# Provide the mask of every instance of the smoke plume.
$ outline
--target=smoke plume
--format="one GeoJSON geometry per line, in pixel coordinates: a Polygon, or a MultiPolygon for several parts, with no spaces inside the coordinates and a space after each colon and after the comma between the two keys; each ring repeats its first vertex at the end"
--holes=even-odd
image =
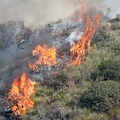
{"type": "MultiPolygon", "coordinates": [[[[78,4],[78,0],[1,0],[0,3],[0,23],[1,23],[8,20],[23,20],[28,25],[33,25],[44,24],[49,22],[58,20],[60,18],[65,18],[71,15],[80,5],[78,4]]],[[[99,8],[105,11],[106,11],[106,6],[112,8],[120,7],[119,6],[120,1],[118,0],[83,0],[83,2],[86,2],[88,7],[96,7],[97,9],[99,8]]],[[[115,11],[114,9],[113,11],[115,11]]]]}
{"type": "Polygon", "coordinates": [[[25,21],[25,23],[29,25],[33,24],[32,25],[48,23],[48,22],[55,21],[60,18],[64,18],[67,17],[72,14],[72,13],[75,9],[77,4],[77,0],[1,0],[0,3],[0,22],[3,22],[7,20],[21,20],[25,21]]]}

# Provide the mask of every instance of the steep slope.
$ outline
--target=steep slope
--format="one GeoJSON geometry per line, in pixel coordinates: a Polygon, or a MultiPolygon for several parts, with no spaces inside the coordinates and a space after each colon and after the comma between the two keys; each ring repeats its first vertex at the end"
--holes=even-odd
{"type": "Polygon", "coordinates": [[[86,57],[84,63],[76,67],[72,66],[69,66],[64,72],[64,70],[57,73],[51,76],[44,81],[37,85],[36,86],[36,93],[30,97],[32,98],[32,99],[35,103],[35,107],[32,109],[28,110],[27,114],[29,120],[36,119],[34,120],[43,119],[43,120],[56,119],[54,120],[61,119],[59,120],[66,119],[70,120],[77,119],[82,120],[86,119],[95,120],[93,119],[101,120],[105,120],[114,119],[112,120],[120,119],[120,115],[119,114],[120,110],[119,106],[120,106],[119,100],[120,92],[120,61],[119,63],[120,57],[120,22],[113,21],[112,23],[108,22],[103,25],[101,31],[97,32],[92,41],[92,50],[86,54],[86,57]]]}

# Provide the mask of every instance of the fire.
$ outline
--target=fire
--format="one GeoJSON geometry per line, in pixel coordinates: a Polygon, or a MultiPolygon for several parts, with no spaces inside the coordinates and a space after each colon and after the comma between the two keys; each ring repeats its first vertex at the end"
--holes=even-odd
{"type": "MultiPolygon", "coordinates": [[[[80,36],[78,42],[73,44],[72,48],[70,50],[70,56],[71,54],[70,59],[70,64],[73,65],[77,65],[81,64],[84,59],[86,51],[87,49],[87,51],[91,50],[92,47],[90,45],[92,35],[95,33],[96,28],[99,28],[99,24],[100,16],[99,14],[96,14],[92,16],[92,21],[90,21],[90,17],[88,14],[86,17],[85,27],[83,35],[80,36]]],[[[86,7],[84,3],[80,0],[79,1],[79,2],[81,5],[80,20],[83,20],[85,12],[86,12],[86,7]]]]}
{"type": "Polygon", "coordinates": [[[96,29],[97,27],[98,29],[100,16],[99,14],[95,14],[97,15],[93,16],[93,20],[94,21],[90,22],[90,17],[88,16],[87,15],[86,20],[84,34],[83,33],[82,37],[78,42],[73,44],[72,48],[70,50],[71,55],[70,58],[70,64],[74,65],[78,65],[81,64],[84,58],[86,50],[88,51],[91,50],[90,41],[91,43],[91,38],[94,33],[96,29]]]}
{"type": "MultiPolygon", "coordinates": [[[[87,50],[88,52],[92,48],[90,44],[92,35],[96,32],[94,31],[99,28],[99,24],[100,16],[99,14],[94,14],[92,17],[92,22],[89,15],[88,14],[85,18],[86,8],[86,7],[84,3],[80,0],[79,1],[80,5],[81,3],[80,21],[83,20],[81,21],[85,20],[85,26],[84,33],[81,35],[78,34],[78,41],[74,43],[70,50],[70,60],[68,60],[71,65],[78,65],[82,63],[85,57],[85,54],[87,50]]],[[[12,88],[11,88],[9,93],[8,94],[7,102],[11,109],[16,115],[20,115],[24,113],[26,113],[27,108],[32,107],[34,106],[34,102],[30,99],[30,94],[34,93],[34,85],[35,83],[33,82],[27,77],[25,72],[22,72],[24,73],[20,76],[14,79],[13,83],[12,84],[12,88]]],[[[33,51],[32,50],[32,55],[36,57],[37,55],[38,59],[34,64],[30,63],[29,64],[29,68],[33,70],[34,70],[38,69],[41,64],[42,67],[45,66],[51,67],[57,65],[56,56],[58,56],[60,59],[65,58],[65,54],[63,55],[58,55],[56,53],[56,49],[57,48],[53,47],[48,48],[47,45],[40,46],[42,45],[37,45],[33,51]]],[[[61,63],[61,68],[66,69],[66,67],[64,63],[61,63]]],[[[60,33],[52,33],[52,35],[55,35],[60,33]]]]}
{"type": "Polygon", "coordinates": [[[80,3],[81,7],[80,8],[80,16],[79,14],[80,18],[80,21],[83,21],[85,13],[86,13],[87,8],[85,4],[83,4],[85,3],[80,0],[77,1],[80,3]]]}
{"type": "Polygon", "coordinates": [[[58,33],[53,32],[52,34],[53,36],[56,35],[60,34],[62,32],[56,32],[58,33]]]}
{"type": "Polygon", "coordinates": [[[39,65],[47,65],[48,67],[55,66],[57,64],[56,57],[56,48],[54,47],[49,48],[45,45],[41,46],[40,45],[36,46],[32,53],[33,56],[38,56],[38,60],[34,63],[36,64],[33,64],[29,63],[29,68],[34,70],[38,68],[39,65]]]}
{"type": "Polygon", "coordinates": [[[55,35],[57,33],[52,33],[52,35],[55,35]]]}
{"type": "Polygon", "coordinates": [[[22,76],[20,76],[15,79],[14,80],[12,84],[12,88],[11,88],[9,93],[8,94],[7,102],[9,107],[11,106],[11,110],[17,115],[22,115],[20,114],[26,113],[27,108],[32,107],[34,106],[34,102],[30,99],[30,94],[34,93],[35,92],[34,90],[34,86],[35,82],[33,82],[27,77],[25,72],[23,72],[22,76]]]}

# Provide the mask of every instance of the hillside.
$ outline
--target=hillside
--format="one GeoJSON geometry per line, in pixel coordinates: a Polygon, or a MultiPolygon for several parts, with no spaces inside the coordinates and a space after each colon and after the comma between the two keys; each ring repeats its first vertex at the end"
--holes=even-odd
{"type": "Polygon", "coordinates": [[[106,21],[105,16],[101,16],[101,21],[100,19],[100,15],[91,13],[92,17],[86,16],[84,21],[79,21],[72,18],[60,19],[56,22],[52,22],[44,26],[40,26],[37,28],[33,28],[25,26],[24,22],[16,21],[9,21],[0,25],[0,56],[1,54],[0,63],[0,119],[4,119],[33,120],[77,120],[115,120],[120,119],[120,102],[120,82],[119,84],[120,76],[120,62],[119,64],[120,56],[120,20],[118,15],[116,19],[110,20],[104,23],[106,21]],[[99,23],[103,23],[104,24],[99,28],[99,23]],[[34,81],[37,83],[34,90],[34,81]]]}
{"type": "Polygon", "coordinates": [[[69,120],[120,120],[120,61],[120,22],[115,20],[106,23],[102,26],[102,30],[99,30],[94,36],[91,43],[92,47],[91,51],[87,52],[83,63],[76,67],[72,66],[67,67],[66,70],[61,70],[53,75],[50,76],[40,83],[36,84],[35,90],[36,92],[31,97],[35,104],[34,108],[28,110],[26,115],[27,119],[32,120],[69,120]]]}
{"type": "Polygon", "coordinates": [[[85,0],[53,0],[49,1],[39,0],[28,0],[24,2],[24,0],[14,0],[10,2],[8,0],[4,0],[1,4],[3,8],[7,8],[8,10],[2,11],[0,23],[0,120],[120,120],[120,47],[120,15],[115,12],[119,12],[118,0],[113,1],[103,0],[102,1],[94,0],[89,1],[85,0]],[[18,3],[20,7],[16,7],[18,3]],[[65,9],[62,8],[66,5],[65,9]],[[116,14],[116,18],[113,17],[116,14]]]}

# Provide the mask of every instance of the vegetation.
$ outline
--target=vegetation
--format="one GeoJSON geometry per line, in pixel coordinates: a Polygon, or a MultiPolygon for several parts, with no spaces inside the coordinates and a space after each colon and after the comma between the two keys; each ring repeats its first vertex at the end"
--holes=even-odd
{"type": "Polygon", "coordinates": [[[82,94],[80,101],[80,103],[82,107],[86,107],[92,111],[102,112],[106,112],[104,113],[108,112],[108,110],[112,107],[116,107],[117,105],[117,96],[119,96],[120,94],[120,83],[116,82],[111,80],[112,81],[103,81],[96,83],[92,84],[92,86],[82,94]]]}
{"type": "Polygon", "coordinates": [[[72,66],[70,66],[65,70],[67,71],[61,71],[51,76],[36,86],[36,93],[30,97],[35,102],[35,106],[34,108],[27,111],[28,116],[39,116],[44,119],[48,119],[73,120],[115,120],[120,119],[120,61],[120,26],[120,22],[115,22],[117,23],[109,23],[109,25],[106,24],[103,26],[103,30],[96,34],[92,42],[92,50],[86,54],[86,57],[82,65],[76,67],[72,66]]]}

